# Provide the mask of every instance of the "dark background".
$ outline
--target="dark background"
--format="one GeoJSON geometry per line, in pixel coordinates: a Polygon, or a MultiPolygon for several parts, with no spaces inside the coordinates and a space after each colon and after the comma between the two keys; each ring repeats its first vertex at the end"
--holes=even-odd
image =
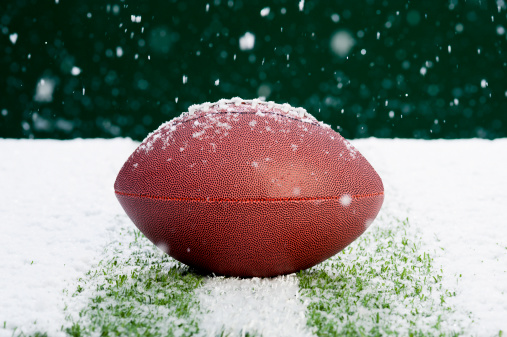
{"type": "Polygon", "coordinates": [[[0,2],[0,137],[33,138],[115,137],[126,136],[141,140],[158,125],[187,110],[188,105],[237,96],[248,99],[266,96],[268,100],[304,107],[318,119],[330,124],[345,137],[471,138],[507,137],[507,71],[506,6],[504,0],[372,1],[306,1],[301,12],[300,1],[277,0],[264,2],[245,0],[185,1],[79,0],[10,0],[0,2]],[[332,50],[332,41],[337,35],[348,37],[355,45],[342,57],[332,50]],[[248,31],[256,37],[253,49],[241,50],[239,40],[248,31]],[[261,10],[267,7],[270,13],[262,17],[261,10]]]}

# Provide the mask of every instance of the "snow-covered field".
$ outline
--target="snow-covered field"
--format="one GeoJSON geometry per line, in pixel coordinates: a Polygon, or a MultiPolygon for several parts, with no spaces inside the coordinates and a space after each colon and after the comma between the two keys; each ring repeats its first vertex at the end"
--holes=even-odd
{"type": "MultiPolygon", "coordinates": [[[[103,258],[104,249],[110,242],[117,240],[119,223],[126,219],[113,191],[114,179],[125,160],[138,144],[128,139],[55,141],[51,140],[15,140],[1,139],[0,144],[0,264],[0,337],[21,333],[46,332],[49,336],[64,335],[60,327],[68,325],[65,315],[76,316],[85,304],[84,296],[69,300],[80,279],[103,258]]],[[[393,213],[401,218],[409,217],[413,226],[421,232],[426,249],[434,254],[434,264],[443,271],[443,282],[446,287],[456,290],[456,295],[447,299],[455,309],[454,319],[466,327],[465,334],[477,336],[498,336],[500,331],[507,332],[507,138],[491,141],[477,139],[444,141],[363,139],[351,141],[376,169],[384,181],[386,200],[380,215],[393,213]]],[[[272,279],[237,279],[207,278],[195,295],[203,310],[199,325],[203,334],[216,334],[224,329],[240,333],[248,329],[270,336],[305,336],[313,334],[307,326],[305,301],[301,301],[296,276],[291,275],[272,279]]],[[[381,226],[383,221],[376,221],[373,226],[381,226]]]]}

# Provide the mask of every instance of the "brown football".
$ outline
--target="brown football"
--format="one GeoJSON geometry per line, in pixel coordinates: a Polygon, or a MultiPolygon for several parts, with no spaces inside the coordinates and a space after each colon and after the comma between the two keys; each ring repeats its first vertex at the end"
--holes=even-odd
{"type": "Polygon", "coordinates": [[[291,273],[311,267],[332,256],[347,246],[366,230],[380,210],[384,196],[382,181],[370,164],[349,142],[328,126],[318,121],[303,109],[274,103],[235,98],[190,107],[189,111],[162,125],[145,139],[128,159],[119,173],[114,186],[117,198],[130,218],[145,236],[175,259],[200,270],[217,274],[245,277],[263,277],[291,273]]]}

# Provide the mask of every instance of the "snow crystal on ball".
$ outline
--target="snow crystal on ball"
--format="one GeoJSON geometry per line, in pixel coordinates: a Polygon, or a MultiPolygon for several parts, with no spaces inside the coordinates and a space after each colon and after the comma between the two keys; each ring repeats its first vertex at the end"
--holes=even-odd
{"type": "Polygon", "coordinates": [[[232,126],[230,124],[221,122],[219,121],[216,122],[216,123],[218,127],[224,128],[224,129],[228,130],[232,129],[232,126]]]}
{"type": "Polygon", "coordinates": [[[296,195],[296,197],[300,195],[301,193],[301,188],[299,186],[295,186],[297,187],[294,187],[292,192],[295,197],[296,195]]]}
{"type": "Polygon", "coordinates": [[[345,194],[340,198],[340,202],[342,206],[346,207],[350,205],[352,201],[352,197],[350,195],[346,194],[345,194]]]}
{"type": "Polygon", "coordinates": [[[247,32],[242,36],[240,37],[239,41],[240,49],[244,51],[253,49],[255,44],[255,35],[249,32],[247,32]]]}
{"type": "Polygon", "coordinates": [[[240,104],[244,101],[239,97],[235,97],[230,100],[235,104],[233,105],[237,106],[242,105],[240,104]]]}
{"type": "Polygon", "coordinates": [[[193,138],[200,138],[205,134],[206,130],[204,129],[200,130],[202,131],[194,132],[192,135],[193,138]]]}
{"type": "Polygon", "coordinates": [[[166,244],[162,242],[156,244],[157,248],[161,250],[163,252],[167,254],[169,254],[169,246],[166,244]]]}
{"type": "Polygon", "coordinates": [[[353,147],[351,143],[344,139],[343,138],[344,143],[349,151],[349,154],[352,159],[355,159],[357,154],[357,150],[353,147]]]}

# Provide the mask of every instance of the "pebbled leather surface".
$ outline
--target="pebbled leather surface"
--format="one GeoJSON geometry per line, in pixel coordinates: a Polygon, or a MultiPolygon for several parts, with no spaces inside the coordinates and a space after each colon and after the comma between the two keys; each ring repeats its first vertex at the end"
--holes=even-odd
{"type": "Polygon", "coordinates": [[[362,155],[337,133],[330,128],[306,116],[298,116],[278,108],[254,107],[250,104],[225,104],[214,108],[184,115],[163,125],[146,139],[124,164],[115,183],[116,196],[131,219],[148,238],[176,259],[191,266],[218,274],[238,276],[271,276],[289,273],[308,268],[336,254],[363,233],[376,216],[383,202],[383,186],[380,177],[362,155]]]}

